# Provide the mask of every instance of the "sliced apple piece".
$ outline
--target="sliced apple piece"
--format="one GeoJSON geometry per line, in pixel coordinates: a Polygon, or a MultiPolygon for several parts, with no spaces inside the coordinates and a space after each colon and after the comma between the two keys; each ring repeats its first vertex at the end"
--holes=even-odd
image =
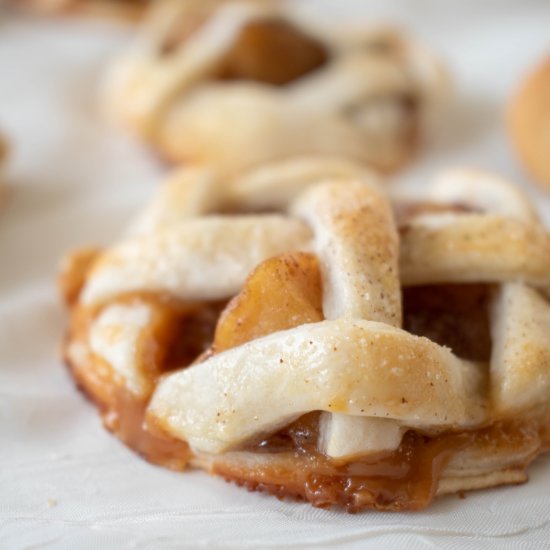
{"type": "Polygon", "coordinates": [[[217,325],[213,347],[214,352],[218,353],[271,333],[292,328],[304,324],[323,320],[321,277],[317,258],[313,254],[295,252],[272,257],[260,264],[249,276],[242,290],[228,305],[222,314],[217,325]]]}

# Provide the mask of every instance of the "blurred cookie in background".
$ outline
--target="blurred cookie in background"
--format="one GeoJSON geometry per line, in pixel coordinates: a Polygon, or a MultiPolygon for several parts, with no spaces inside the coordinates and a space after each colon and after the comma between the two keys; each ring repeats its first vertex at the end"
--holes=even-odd
{"type": "Polygon", "coordinates": [[[448,93],[446,73],[434,55],[395,29],[363,24],[352,29],[325,25],[300,17],[281,2],[245,0],[232,2],[187,0],[158,0],[151,6],[134,44],[110,65],[105,81],[104,100],[111,117],[149,144],[160,156],[172,163],[200,162],[213,164],[221,173],[234,174],[260,164],[305,155],[328,155],[345,157],[385,172],[395,171],[409,161],[417,151],[437,105],[448,93]]]}
{"type": "Polygon", "coordinates": [[[511,101],[509,111],[509,124],[512,138],[517,152],[525,168],[536,182],[550,191],[550,54],[528,75],[511,101]]]}
{"type": "Polygon", "coordinates": [[[11,6],[19,10],[39,15],[80,15],[106,18],[130,22],[134,22],[140,19],[144,12],[146,6],[150,4],[150,0],[8,0],[11,6]]]}

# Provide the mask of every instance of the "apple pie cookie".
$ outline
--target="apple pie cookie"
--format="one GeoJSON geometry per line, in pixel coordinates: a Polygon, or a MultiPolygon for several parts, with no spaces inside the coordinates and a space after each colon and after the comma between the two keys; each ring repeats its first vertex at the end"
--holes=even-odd
{"type": "Polygon", "coordinates": [[[248,1],[232,2],[188,0],[155,2],[134,46],[112,64],[105,82],[105,102],[111,115],[151,144],[166,159],[175,163],[190,161],[210,163],[231,176],[260,163],[313,154],[340,155],[385,171],[394,170],[407,161],[415,151],[447,88],[444,72],[432,55],[394,30],[378,27],[336,32],[302,20],[277,1],[248,1]]]}
{"type": "Polygon", "coordinates": [[[517,151],[525,167],[535,180],[545,188],[550,190],[550,54],[525,81],[510,104],[509,119],[512,136],[517,151]]]}
{"type": "Polygon", "coordinates": [[[259,168],[229,182],[203,167],[178,172],[118,245],[104,251],[88,248],[68,256],[61,272],[61,287],[72,317],[63,352],[75,380],[100,408],[105,425],[133,449],[152,462],[173,468],[197,467],[253,490],[302,499],[321,507],[339,505],[351,512],[369,508],[395,510],[424,508],[438,495],[526,481],[528,464],[550,446],[550,306],[545,293],[550,285],[550,236],[525,198],[512,186],[489,175],[461,170],[443,174],[421,201],[389,200],[381,193],[374,177],[346,161],[301,159],[259,168]]]}

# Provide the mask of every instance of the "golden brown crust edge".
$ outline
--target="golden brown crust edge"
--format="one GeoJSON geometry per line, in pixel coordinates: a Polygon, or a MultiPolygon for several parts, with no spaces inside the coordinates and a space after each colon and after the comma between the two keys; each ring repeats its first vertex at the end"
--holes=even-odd
{"type": "Polygon", "coordinates": [[[9,155],[9,146],[5,139],[0,135],[0,210],[4,206],[7,201],[9,193],[8,187],[5,183],[5,164],[9,155]]]}

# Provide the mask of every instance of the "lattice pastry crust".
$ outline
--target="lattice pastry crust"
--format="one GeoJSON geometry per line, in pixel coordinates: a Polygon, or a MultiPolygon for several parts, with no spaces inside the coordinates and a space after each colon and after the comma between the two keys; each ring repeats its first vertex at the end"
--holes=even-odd
{"type": "Polygon", "coordinates": [[[234,175],[265,162],[312,154],[340,155],[386,171],[396,169],[409,159],[447,91],[446,78],[440,64],[428,52],[391,29],[380,27],[335,32],[300,18],[281,2],[257,1],[222,2],[218,0],[164,0],[155,3],[134,46],[113,63],[105,82],[105,102],[111,115],[145,139],[166,159],[178,163],[190,160],[213,164],[225,174],[234,175]]]}
{"type": "Polygon", "coordinates": [[[375,177],[350,162],[333,159],[306,158],[263,166],[235,179],[225,179],[203,167],[177,172],[120,243],[105,251],[85,250],[68,257],[61,274],[61,286],[72,314],[64,350],[74,377],[101,408],[106,426],[147,459],[176,469],[191,465],[253,488],[305,499],[318,506],[342,505],[349,509],[415,509],[427,506],[435,495],[525,481],[527,464],[550,446],[550,309],[546,294],[550,284],[550,236],[518,189],[492,176],[467,170],[448,171],[431,186],[422,201],[389,200],[380,192],[375,177]]]}

